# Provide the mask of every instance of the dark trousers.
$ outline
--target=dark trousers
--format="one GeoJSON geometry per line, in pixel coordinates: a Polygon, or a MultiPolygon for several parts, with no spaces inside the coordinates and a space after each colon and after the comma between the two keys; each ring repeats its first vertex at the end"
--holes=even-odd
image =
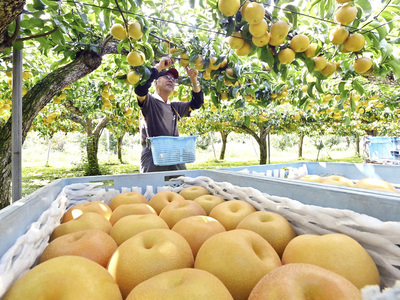
{"type": "Polygon", "coordinates": [[[169,171],[178,170],[186,170],[186,165],[184,164],[180,164],[165,166],[158,166],[154,165],[152,154],[150,147],[143,147],[141,154],[140,171],[140,173],[155,172],[169,171]]]}

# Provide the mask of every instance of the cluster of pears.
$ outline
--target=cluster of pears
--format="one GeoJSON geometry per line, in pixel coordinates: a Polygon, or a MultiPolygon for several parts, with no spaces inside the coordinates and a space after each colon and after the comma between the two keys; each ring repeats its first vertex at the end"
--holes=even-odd
{"type": "MultiPolygon", "coordinates": [[[[112,26],[111,31],[111,35],[118,40],[123,40],[128,37],[134,38],[132,39],[137,40],[142,38],[143,34],[142,27],[140,23],[136,20],[128,25],[128,30],[122,25],[117,23],[112,26]]],[[[127,61],[130,66],[135,67],[143,65],[144,61],[145,61],[145,57],[143,53],[139,51],[134,50],[129,52],[127,56],[127,61]]],[[[132,69],[127,75],[127,84],[135,84],[140,81],[141,75],[137,73],[132,69]]]]}
{"type": "MultiPolygon", "coordinates": [[[[362,33],[357,32],[350,34],[346,27],[352,23],[356,19],[357,15],[357,9],[349,3],[348,4],[349,0],[337,0],[339,7],[335,13],[335,22],[340,24],[332,30],[329,35],[329,39],[333,44],[338,45],[342,47],[341,51],[345,53],[352,52],[358,52],[362,50],[365,44],[365,38],[362,33]]],[[[373,72],[372,64],[372,60],[368,57],[362,57],[356,59],[353,65],[354,69],[357,73],[366,75],[373,72]]]]}
{"type": "MultiPolygon", "coordinates": [[[[215,56],[211,57],[208,61],[208,65],[206,67],[206,61],[201,54],[194,59],[193,64],[194,68],[201,72],[203,71],[202,76],[204,80],[211,80],[211,72],[219,70],[220,71],[231,77],[235,77],[235,71],[229,67],[228,62],[226,58],[219,63],[216,62],[220,59],[215,56]]],[[[184,52],[180,56],[180,65],[183,67],[187,67],[190,63],[188,54],[184,52]]],[[[224,77],[224,81],[227,86],[235,86],[239,84],[237,80],[235,84],[229,79],[224,77]]],[[[227,100],[228,96],[224,94],[223,100],[227,100]]]]}
{"type": "MultiPolygon", "coordinates": [[[[268,23],[265,19],[265,9],[262,3],[246,1],[240,10],[242,17],[249,25],[249,32],[252,37],[251,42],[258,47],[263,47],[267,45],[278,46],[282,44],[287,36],[289,31],[289,26],[284,20],[280,20],[271,25],[270,31],[268,31],[269,27],[268,23]]],[[[232,34],[228,39],[228,42],[231,48],[234,49],[238,56],[247,56],[251,51],[251,44],[249,41],[245,40],[241,32],[237,31],[232,34]]],[[[218,5],[220,11],[226,16],[224,8],[230,0],[219,0],[218,5]]]]}
{"type": "Polygon", "coordinates": [[[111,109],[113,106],[110,100],[114,100],[115,99],[115,95],[114,94],[110,94],[109,91],[110,86],[107,84],[106,83],[103,87],[102,98],[103,105],[102,109],[111,109]]]}
{"type": "Polygon", "coordinates": [[[0,114],[1,114],[5,111],[10,111],[12,102],[10,99],[6,99],[4,103],[2,102],[0,102],[0,114]]]}
{"type": "MultiPolygon", "coordinates": [[[[249,23],[249,32],[252,36],[251,41],[256,47],[263,47],[267,45],[277,47],[284,43],[289,31],[289,26],[284,20],[279,20],[272,25],[268,33],[268,23],[265,19],[265,8],[261,3],[246,1],[240,9],[240,0],[218,0],[218,8],[221,13],[226,16],[233,16],[240,10],[243,19],[249,23]]],[[[361,51],[365,44],[365,37],[359,32],[350,33],[346,27],[353,23],[357,16],[357,10],[353,5],[349,4],[350,0],[336,0],[339,6],[335,13],[335,22],[339,25],[329,32],[329,40],[335,45],[341,46],[341,51],[345,53],[361,51]]],[[[324,76],[330,76],[340,68],[338,63],[332,62],[328,62],[326,58],[316,52],[318,45],[317,43],[311,43],[308,37],[303,34],[296,34],[290,41],[290,47],[284,47],[279,51],[278,58],[281,64],[291,64],[295,58],[296,53],[304,52],[306,56],[313,59],[315,64],[314,71],[318,71],[324,76]]],[[[251,51],[251,43],[244,38],[240,31],[235,31],[228,39],[228,43],[238,56],[247,56],[251,51]]],[[[353,66],[355,71],[360,74],[366,75],[373,71],[371,58],[366,57],[362,57],[355,60],[353,66]]]]}
{"type": "Polygon", "coordinates": [[[111,27],[111,35],[118,40],[123,40],[129,36],[130,37],[136,40],[140,40],[143,35],[141,24],[137,21],[135,19],[135,21],[128,25],[128,32],[126,29],[123,25],[117,23],[115,24],[111,27]]]}

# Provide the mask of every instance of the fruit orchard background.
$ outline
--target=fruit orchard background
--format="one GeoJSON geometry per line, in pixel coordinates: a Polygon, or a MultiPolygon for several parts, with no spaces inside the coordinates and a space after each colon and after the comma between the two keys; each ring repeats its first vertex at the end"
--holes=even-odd
{"type": "Polygon", "coordinates": [[[259,5],[264,9],[262,19],[268,26],[267,33],[271,41],[262,47],[253,37],[255,27],[243,17],[241,8],[246,1],[225,0],[225,6],[239,8],[229,17],[220,12],[217,0],[199,1],[84,0],[80,1],[59,0],[4,0],[0,6],[0,159],[1,166],[0,191],[1,207],[9,203],[11,170],[12,49],[23,49],[24,62],[23,85],[23,142],[29,131],[35,131],[42,136],[51,137],[57,132],[80,131],[86,138],[86,156],[89,166],[87,174],[100,174],[97,154],[101,135],[105,128],[114,134],[121,146],[124,136],[138,132],[138,109],[133,91],[135,84],[148,78],[151,66],[164,55],[172,55],[182,76],[171,101],[186,101],[190,86],[180,62],[188,62],[190,66],[198,69],[202,88],[206,95],[206,105],[181,126],[183,133],[198,133],[217,132],[223,141],[232,132],[248,133],[256,142],[259,148],[259,163],[265,163],[268,155],[267,138],[269,134],[293,134],[299,137],[330,134],[353,137],[357,143],[365,135],[399,135],[399,86],[400,66],[398,62],[399,50],[399,0],[385,1],[354,0],[341,5],[334,1],[264,1],[259,5]],[[349,37],[357,34],[364,39],[360,49],[332,42],[331,32],[338,27],[347,32],[349,37]],[[356,17],[348,24],[340,27],[335,17],[339,8],[349,4],[356,17]],[[113,25],[119,24],[128,31],[132,23],[140,24],[140,32],[136,31],[120,40],[110,35],[113,25]],[[305,36],[315,49],[310,52],[293,52],[294,46],[290,41],[298,36],[305,36]],[[287,24],[287,34],[278,42],[273,39],[272,26],[279,21],[287,24]],[[240,34],[246,48],[233,49],[227,39],[235,32],[240,34]],[[318,71],[315,57],[323,58],[331,66],[332,72],[318,71]],[[361,58],[368,58],[371,64],[362,75],[354,63],[361,58]],[[127,61],[127,55],[133,52],[139,53],[137,62],[127,61]],[[289,53],[293,58],[282,60],[282,52],[289,53]],[[16,17],[23,11],[20,21],[16,17]]]}

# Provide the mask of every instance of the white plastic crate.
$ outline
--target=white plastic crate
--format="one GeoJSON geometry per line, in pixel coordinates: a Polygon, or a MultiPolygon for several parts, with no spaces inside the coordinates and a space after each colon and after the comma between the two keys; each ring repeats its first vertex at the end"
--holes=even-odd
{"type": "MultiPolygon", "coordinates": [[[[148,199],[155,193],[164,189],[170,189],[178,192],[187,185],[201,185],[205,187],[213,194],[221,196],[227,200],[240,199],[250,203],[260,210],[268,210],[276,212],[284,216],[291,222],[298,234],[306,233],[315,234],[323,234],[333,232],[345,233],[354,238],[364,246],[374,259],[381,273],[383,287],[389,287],[386,296],[375,287],[371,288],[364,298],[369,300],[392,299],[392,292],[398,291],[399,287],[393,288],[395,281],[400,279],[400,272],[397,267],[400,263],[400,248],[396,245],[400,244],[400,222],[385,222],[366,215],[360,214],[356,210],[340,209],[305,204],[293,199],[274,195],[274,191],[267,182],[258,178],[212,170],[178,171],[128,175],[88,177],[61,179],[43,188],[35,193],[7,208],[0,211],[0,229],[4,236],[1,240],[0,281],[0,298],[12,282],[34,265],[37,258],[47,244],[50,233],[58,224],[67,206],[84,201],[101,200],[107,203],[117,193],[127,191],[139,191],[146,195],[148,199]],[[109,187],[103,188],[99,187],[99,182],[110,182],[109,187]],[[33,222],[27,219],[29,215],[37,215],[33,222]]],[[[351,193],[341,195],[349,200],[355,195],[351,193]]],[[[287,189],[298,188],[290,184],[286,184],[287,189]]],[[[392,203],[392,207],[399,206],[398,202],[392,203]]],[[[336,194],[334,188],[331,193],[336,194]]],[[[370,202],[376,201],[369,198],[370,202]]]]}

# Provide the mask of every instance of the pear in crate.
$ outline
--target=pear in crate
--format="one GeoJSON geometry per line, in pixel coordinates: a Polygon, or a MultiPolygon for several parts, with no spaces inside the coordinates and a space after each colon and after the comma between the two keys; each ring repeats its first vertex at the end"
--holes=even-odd
{"type": "Polygon", "coordinates": [[[150,229],[137,234],[121,244],[111,257],[108,267],[108,270],[115,279],[119,286],[124,298],[128,296],[132,289],[142,282],[154,276],[170,270],[193,267],[194,260],[192,252],[190,247],[186,240],[179,234],[169,229],[150,229]]]}
{"type": "Polygon", "coordinates": [[[209,216],[216,219],[224,226],[226,230],[230,230],[235,229],[240,222],[247,216],[257,210],[250,204],[242,200],[229,200],[231,201],[226,201],[215,206],[210,212],[209,216]]]}
{"type": "Polygon", "coordinates": [[[62,221],[62,223],[64,223],[77,218],[85,212],[94,212],[99,214],[103,216],[107,219],[109,220],[112,213],[112,211],[110,207],[106,204],[100,201],[90,201],[92,202],[88,202],[75,205],[69,208],[64,214],[62,221]]]}
{"type": "Polygon", "coordinates": [[[299,176],[298,180],[314,182],[321,183],[323,182],[323,178],[321,176],[317,175],[305,175],[300,177],[299,176]]]}
{"type": "Polygon", "coordinates": [[[217,277],[210,273],[202,270],[190,268],[183,268],[164,272],[149,279],[139,284],[131,291],[126,300],[158,299],[169,300],[181,300],[185,299],[196,300],[212,299],[225,300],[233,300],[232,296],[228,290],[224,285],[217,277]]]}
{"type": "Polygon", "coordinates": [[[297,236],[288,243],[282,256],[282,264],[301,263],[313,264],[330,270],[346,278],[360,289],[367,285],[380,285],[380,276],[376,264],[363,246],[354,239],[347,235],[334,233],[335,234],[316,235],[306,234],[297,236]]]}
{"type": "Polygon", "coordinates": [[[120,205],[127,204],[142,203],[146,203],[148,202],[146,198],[141,193],[135,192],[125,192],[118,194],[112,198],[109,204],[109,206],[113,211],[120,205]]]}
{"type": "Polygon", "coordinates": [[[201,205],[208,215],[215,206],[221,203],[225,202],[225,200],[221,197],[214,195],[203,195],[194,199],[195,202],[201,205]]]}
{"type": "Polygon", "coordinates": [[[110,235],[102,231],[94,229],[90,229],[71,233],[61,236],[49,243],[40,256],[39,263],[46,261],[55,257],[66,255],[72,255],[84,257],[96,262],[102,266],[106,267],[111,256],[117,248],[119,246],[110,235]]]}
{"type": "Polygon", "coordinates": [[[268,242],[269,242],[278,254],[281,257],[285,248],[290,241],[296,236],[296,233],[292,226],[287,219],[280,215],[276,213],[267,211],[257,211],[252,213],[247,216],[238,224],[237,229],[246,229],[251,230],[257,233],[261,236],[268,242]]]}
{"type": "Polygon", "coordinates": [[[187,200],[193,200],[203,195],[209,195],[210,193],[207,189],[201,186],[190,186],[182,189],[179,193],[182,196],[187,200]]]}
{"type": "Polygon", "coordinates": [[[182,235],[188,242],[192,250],[194,256],[195,258],[199,249],[206,240],[212,236],[218,233],[226,231],[223,225],[213,218],[208,216],[196,215],[182,219],[175,224],[171,229],[182,235]]]}
{"type": "Polygon", "coordinates": [[[354,182],[351,180],[343,176],[337,175],[331,175],[323,178],[323,183],[324,183],[343,186],[354,187],[354,182]]]}
{"type": "Polygon", "coordinates": [[[262,278],[253,289],[249,296],[248,300],[254,300],[275,299],[276,295],[279,295],[279,299],[313,299],[336,300],[361,300],[361,292],[357,287],[344,277],[327,269],[315,265],[299,263],[294,263],[281,266],[273,270],[262,278]]]}
{"type": "Polygon", "coordinates": [[[110,234],[117,244],[120,245],[127,240],[133,236],[143,231],[151,229],[169,229],[167,224],[160,216],[153,214],[146,214],[142,215],[132,215],[126,216],[117,221],[112,228],[110,234]]]}
{"type": "Polygon", "coordinates": [[[90,260],[79,256],[60,256],[44,262],[32,268],[15,282],[6,293],[2,299],[7,300],[38,299],[48,300],[59,299],[87,299],[110,300],[122,300],[121,292],[115,280],[105,268],[90,260]]]}
{"type": "Polygon", "coordinates": [[[377,178],[364,178],[360,180],[355,184],[355,187],[359,188],[376,190],[389,192],[393,192],[398,193],[399,191],[390,183],[384,180],[377,178]]]}
{"type": "Polygon", "coordinates": [[[106,218],[101,215],[97,213],[91,212],[86,212],[77,218],[65,223],[60,224],[55,228],[50,237],[50,241],[51,241],[63,235],[74,232],[91,229],[95,229],[103,231],[107,233],[110,233],[112,226],[110,222],[106,218]]]}
{"type": "Polygon", "coordinates": [[[181,201],[185,200],[185,198],[177,193],[172,191],[162,191],[157,193],[150,199],[148,204],[152,206],[157,213],[158,215],[165,206],[173,201],[181,201]]]}
{"type": "Polygon", "coordinates": [[[194,216],[199,215],[205,216],[207,215],[201,205],[191,200],[184,200],[182,201],[174,201],[166,205],[162,210],[159,215],[168,225],[170,229],[179,221],[190,216],[194,216]]]}
{"type": "Polygon", "coordinates": [[[109,220],[112,225],[113,225],[120,219],[126,216],[131,215],[152,214],[157,215],[157,213],[154,209],[153,207],[146,203],[137,203],[135,204],[126,204],[118,206],[112,213],[112,214],[109,220]]]}
{"type": "Polygon", "coordinates": [[[213,274],[223,282],[230,292],[235,300],[246,300],[254,287],[262,277],[281,265],[281,261],[277,253],[268,242],[255,232],[243,229],[232,230],[216,234],[207,239],[200,248],[197,254],[195,262],[195,268],[204,270],[213,274]]]}

